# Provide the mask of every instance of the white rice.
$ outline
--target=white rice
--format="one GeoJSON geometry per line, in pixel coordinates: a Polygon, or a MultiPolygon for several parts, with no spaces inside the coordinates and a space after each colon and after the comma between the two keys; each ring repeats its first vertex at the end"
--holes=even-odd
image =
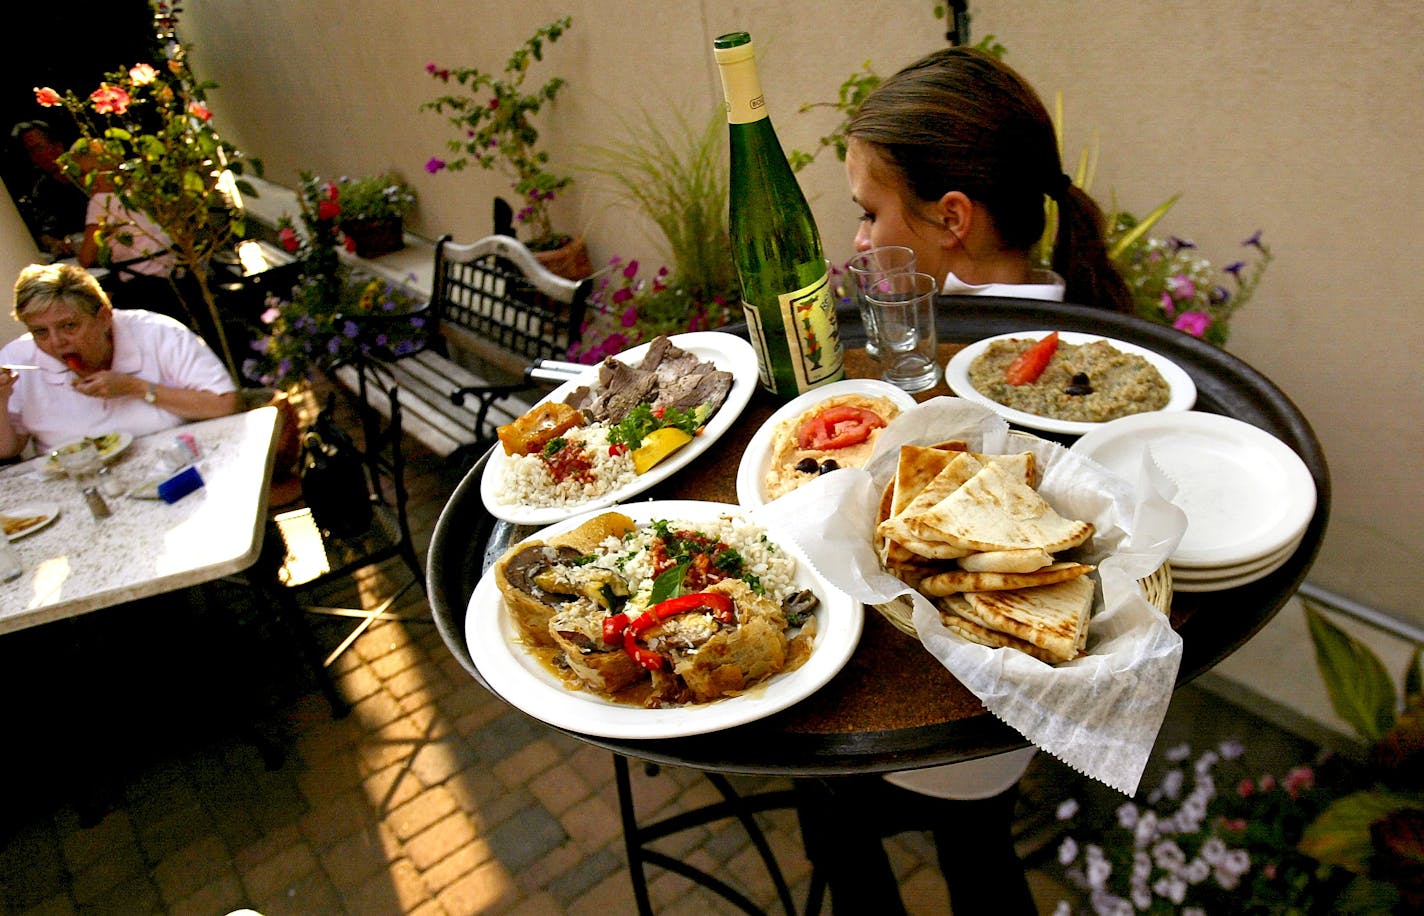
{"type": "Polygon", "coordinates": [[[498,497],[500,503],[537,507],[561,507],[576,506],[632,482],[636,477],[630,453],[626,450],[617,455],[609,455],[608,428],[602,423],[569,430],[562,438],[581,443],[591,453],[594,481],[586,483],[571,479],[555,482],[545,463],[538,455],[506,456],[498,497]]]}
{"type": "MultiPolygon", "coordinates": [[[[705,521],[668,520],[670,530],[696,532],[715,539],[738,551],[743,560],[742,577],[756,576],[767,597],[778,604],[798,590],[794,577],[797,565],[795,558],[768,539],[764,528],[743,517],[733,515],[705,521]]],[[[600,546],[607,552],[591,564],[623,572],[635,597],[629,607],[642,606],[653,585],[653,560],[649,549],[657,537],[655,529],[649,524],[642,526],[628,539],[608,538],[600,546]]]]}

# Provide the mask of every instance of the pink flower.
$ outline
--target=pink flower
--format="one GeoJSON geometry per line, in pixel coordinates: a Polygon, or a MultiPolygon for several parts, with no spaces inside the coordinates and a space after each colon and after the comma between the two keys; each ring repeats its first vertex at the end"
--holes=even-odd
{"type": "Polygon", "coordinates": [[[611,298],[613,303],[620,304],[627,302],[633,298],[633,292],[625,287],[619,289],[614,292],[611,298]]]}
{"type": "Polygon", "coordinates": [[[500,103],[498,98],[495,97],[490,99],[488,106],[491,110],[498,110],[500,103]]]}
{"type": "Polygon", "coordinates": [[[53,107],[61,104],[61,97],[55,90],[49,87],[35,87],[34,91],[37,103],[45,107],[53,107]]]}
{"type": "Polygon", "coordinates": [[[280,317],[280,310],[275,307],[269,307],[260,316],[261,321],[265,324],[270,324],[280,317]]]}
{"type": "Polygon", "coordinates": [[[620,320],[623,327],[628,328],[634,327],[637,323],[638,317],[636,305],[630,305],[623,313],[620,320]]]}
{"type": "Polygon", "coordinates": [[[1314,787],[1314,772],[1309,766],[1298,766],[1288,773],[1285,780],[1285,788],[1292,798],[1298,797],[1300,791],[1308,791],[1314,787]]]}
{"type": "Polygon", "coordinates": [[[1167,318],[1171,318],[1175,317],[1176,311],[1176,304],[1169,293],[1164,291],[1161,296],[1160,306],[1163,313],[1167,318]]]}
{"type": "Polygon", "coordinates": [[[318,219],[323,220],[333,219],[340,215],[341,209],[338,201],[328,199],[320,201],[317,208],[317,215],[318,219]]]}
{"type": "Polygon", "coordinates": [[[636,277],[639,268],[637,259],[631,259],[623,270],[623,276],[628,279],[632,279],[636,277]]]}
{"type": "Polygon", "coordinates": [[[109,114],[120,115],[124,114],[131,102],[129,94],[121,88],[104,83],[88,97],[93,104],[95,111],[101,114],[109,114]]]}
{"type": "Polygon", "coordinates": [[[1264,791],[1268,792],[1273,790],[1276,786],[1276,781],[1274,776],[1270,774],[1266,774],[1261,777],[1260,784],[1260,788],[1264,791]]]}
{"type": "Polygon", "coordinates": [[[289,225],[280,229],[278,233],[278,239],[283,248],[290,253],[295,253],[298,249],[300,245],[300,241],[295,229],[289,225]]]}
{"type": "Polygon", "coordinates": [[[157,71],[150,65],[146,63],[141,63],[136,65],[129,70],[129,77],[135,85],[140,86],[151,84],[157,78],[157,71]]]}
{"type": "Polygon", "coordinates": [[[188,107],[188,113],[193,116],[204,122],[210,121],[212,117],[211,111],[202,102],[192,101],[188,107]]]}
{"type": "Polygon", "coordinates": [[[1237,793],[1240,797],[1245,798],[1249,797],[1254,794],[1255,788],[1254,783],[1248,778],[1241,780],[1237,788],[1237,793]]]}
{"type": "Polygon", "coordinates": [[[1191,278],[1183,274],[1178,274],[1168,279],[1166,285],[1168,290],[1177,301],[1185,301],[1194,298],[1196,294],[1196,287],[1191,278]]]}
{"type": "Polygon", "coordinates": [[[427,64],[425,68],[426,72],[436,78],[448,82],[450,75],[449,69],[445,68],[438,68],[433,62],[427,64]]]}
{"type": "Polygon", "coordinates": [[[435,174],[447,167],[446,161],[437,157],[432,157],[425,163],[425,170],[430,174],[435,174]]]}
{"type": "Polygon", "coordinates": [[[344,238],[343,245],[348,252],[353,254],[356,253],[356,242],[354,238],[350,236],[345,236],[344,238]]]}
{"type": "MultiPolygon", "coordinates": [[[[1208,313],[1197,311],[1189,311],[1181,314],[1173,324],[1173,327],[1199,338],[1203,335],[1211,323],[1211,317],[1208,313]]],[[[1266,787],[1263,779],[1263,789],[1266,787]]]]}

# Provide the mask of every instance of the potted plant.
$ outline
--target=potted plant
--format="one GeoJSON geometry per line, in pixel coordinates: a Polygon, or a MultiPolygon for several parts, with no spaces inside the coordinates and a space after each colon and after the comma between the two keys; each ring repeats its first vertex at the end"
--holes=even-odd
{"type": "Polygon", "coordinates": [[[261,164],[224,141],[213,128],[205,93],[216,84],[198,81],[188,67],[184,48],[174,37],[172,11],[164,4],[155,4],[155,27],[165,58],[152,64],[145,62],[107,73],[97,88],[84,97],[42,86],[34,90],[40,106],[66,109],[74,119],[80,136],[60,160],[66,176],[88,190],[98,174],[112,177],[115,192],[125,208],[145,213],[170,236],[176,261],[193,278],[203,305],[183,299],[183,287],[174,285],[194,327],[210,337],[236,379],[237,367],[210,280],[213,259],[245,234],[241,214],[232,208],[225,184],[234,181],[241,193],[256,196],[254,187],[240,179],[248,163],[260,175],[261,164]]]}
{"type": "MultiPolygon", "coordinates": [[[[572,24],[568,15],[540,28],[512,54],[500,75],[474,68],[442,68],[431,62],[425,71],[445,85],[454,80],[464,91],[446,93],[421,105],[421,109],[443,114],[457,132],[457,138],[446,143],[454,158],[431,157],[424,166],[429,173],[464,170],[472,161],[487,170],[499,169],[512,179],[514,191],[521,204],[515,218],[529,229],[526,245],[538,255],[572,246],[581,251],[582,241],[552,228],[548,207],[558,193],[572,184],[572,178],[549,170],[547,152],[539,148],[539,132],[531,119],[539,115],[545,104],[553,102],[566,81],[554,76],[530,92],[523,87],[531,64],[542,60],[545,42],[555,43],[572,24]]],[[[592,272],[586,255],[573,256],[574,268],[563,271],[564,275],[579,280],[592,272]]],[[[553,270],[550,258],[541,258],[553,270]]]]}
{"type": "Polygon", "coordinates": [[[413,210],[416,199],[414,189],[393,171],[382,174],[340,179],[338,186],[341,215],[340,228],[352,242],[355,254],[363,258],[373,258],[404,248],[403,231],[405,218],[413,210]]]}

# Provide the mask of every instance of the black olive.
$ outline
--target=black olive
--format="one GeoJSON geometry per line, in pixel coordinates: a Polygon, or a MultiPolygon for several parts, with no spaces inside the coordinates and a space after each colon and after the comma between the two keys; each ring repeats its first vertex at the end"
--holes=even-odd
{"type": "Polygon", "coordinates": [[[838,469],[839,467],[838,463],[832,459],[827,459],[822,461],[819,467],[819,473],[824,474],[838,469]]]}
{"type": "Polygon", "coordinates": [[[813,474],[819,472],[819,466],[814,458],[807,457],[798,462],[793,468],[800,473],[813,474]]]}
{"type": "Polygon", "coordinates": [[[1072,396],[1082,396],[1092,394],[1093,390],[1088,374],[1079,372],[1072,377],[1070,384],[1065,390],[1065,394],[1072,396]]]}

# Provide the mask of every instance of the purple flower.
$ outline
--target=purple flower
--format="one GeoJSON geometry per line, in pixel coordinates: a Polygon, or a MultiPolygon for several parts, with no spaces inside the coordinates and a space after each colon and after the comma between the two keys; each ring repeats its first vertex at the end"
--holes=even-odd
{"type": "Polygon", "coordinates": [[[635,259],[629,261],[625,268],[623,270],[623,276],[630,280],[636,277],[639,269],[638,261],[635,259]]]}
{"type": "Polygon", "coordinates": [[[334,356],[338,354],[341,346],[341,340],[337,337],[333,337],[328,340],[326,348],[330,356],[334,356]]]}
{"type": "Polygon", "coordinates": [[[1211,316],[1205,312],[1197,311],[1190,311],[1180,314],[1174,323],[1172,327],[1198,338],[1202,337],[1211,322],[1211,316]]]}
{"type": "Polygon", "coordinates": [[[1245,262],[1239,260],[1223,267],[1224,271],[1231,274],[1240,282],[1240,275],[1245,266],[1245,262]]]}
{"type": "Polygon", "coordinates": [[[425,323],[425,319],[420,317],[411,318],[411,326],[416,329],[420,329],[424,327],[425,323]]]}
{"type": "Polygon", "coordinates": [[[1244,246],[1254,247],[1260,250],[1264,251],[1261,240],[1262,234],[1262,230],[1258,230],[1240,244],[1244,246]]]}
{"type": "Polygon", "coordinates": [[[626,286],[615,291],[612,296],[612,302],[619,304],[627,302],[633,298],[633,293],[626,286]]]}
{"type": "Polygon", "coordinates": [[[290,359],[284,358],[279,361],[276,372],[279,377],[285,377],[291,373],[293,367],[290,359]]]}
{"type": "Polygon", "coordinates": [[[431,174],[435,174],[447,167],[446,161],[437,157],[432,157],[425,163],[425,170],[431,174]]]}
{"type": "Polygon", "coordinates": [[[378,346],[385,346],[388,342],[388,338],[386,334],[382,333],[377,335],[374,342],[378,346]]]}
{"type": "Polygon", "coordinates": [[[348,338],[356,338],[359,334],[359,328],[357,324],[349,320],[344,323],[342,331],[343,335],[348,338]]]}
{"type": "Polygon", "coordinates": [[[262,338],[251,343],[251,349],[259,353],[265,354],[270,346],[271,342],[271,338],[262,338]]]}
{"type": "Polygon", "coordinates": [[[1196,248],[1195,244],[1188,240],[1175,236],[1168,237],[1168,243],[1173,253],[1179,252],[1184,249],[1192,249],[1196,248]]]}

